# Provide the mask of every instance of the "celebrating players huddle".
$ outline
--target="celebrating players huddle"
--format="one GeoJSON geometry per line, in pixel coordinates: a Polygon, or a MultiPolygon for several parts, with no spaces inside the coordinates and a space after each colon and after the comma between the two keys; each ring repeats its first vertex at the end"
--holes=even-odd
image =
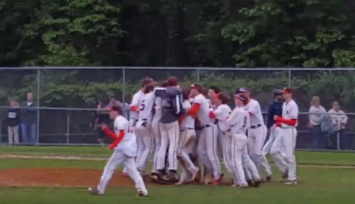
{"type": "Polygon", "coordinates": [[[261,167],[265,172],[265,180],[269,182],[272,177],[272,171],[264,153],[270,153],[274,158],[276,165],[283,174],[282,181],[289,185],[297,184],[296,175],[296,166],[294,152],[297,133],[298,106],[292,99],[292,89],[286,88],[282,91],[285,102],[282,108],[282,116],[274,116],[275,125],[270,128],[270,138],[268,142],[268,148],[264,147],[267,133],[259,103],[250,97],[250,90],[246,88],[239,88],[234,95],[235,107],[233,111],[227,104],[232,100],[229,95],[212,86],[205,96],[204,89],[201,84],[193,84],[187,89],[179,87],[177,77],[170,77],[158,87],[152,79],[148,78],[142,81],[142,87],[133,97],[130,107],[131,112],[129,122],[120,115],[120,107],[112,107],[110,113],[111,118],[114,119],[114,133],[105,126],[103,128],[104,132],[114,139],[114,143],[109,147],[115,151],[106,165],[98,187],[90,188],[91,192],[97,195],[104,195],[107,184],[118,165],[124,163],[125,167],[124,172],[131,177],[135,184],[139,196],[147,196],[148,192],[143,181],[147,170],[147,163],[150,153],[154,154],[153,165],[151,171],[151,177],[156,183],[182,185],[203,180],[205,184],[221,185],[223,177],[220,164],[221,158],[232,179],[232,186],[240,188],[258,187],[264,180],[260,173],[261,167]],[[178,162],[182,167],[181,175],[177,176],[178,162]]]}

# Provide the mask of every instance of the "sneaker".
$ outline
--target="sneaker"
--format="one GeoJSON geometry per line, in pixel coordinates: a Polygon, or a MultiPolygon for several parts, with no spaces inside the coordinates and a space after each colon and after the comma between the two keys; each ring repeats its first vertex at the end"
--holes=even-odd
{"type": "Polygon", "coordinates": [[[288,180],[284,183],[287,185],[296,185],[297,184],[297,180],[288,180]]]}
{"type": "Polygon", "coordinates": [[[148,192],[138,191],[138,192],[137,196],[140,197],[148,197],[148,192]]]}

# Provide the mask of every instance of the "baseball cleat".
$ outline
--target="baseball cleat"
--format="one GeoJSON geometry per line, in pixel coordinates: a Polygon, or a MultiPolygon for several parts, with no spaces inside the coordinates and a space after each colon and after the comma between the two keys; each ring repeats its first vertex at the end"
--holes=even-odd
{"type": "Polygon", "coordinates": [[[138,191],[138,192],[137,196],[140,197],[148,197],[148,192],[138,191]]]}
{"type": "Polygon", "coordinates": [[[284,183],[287,185],[296,185],[297,184],[297,180],[289,180],[284,183]]]}
{"type": "Polygon", "coordinates": [[[255,187],[259,187],[261,185],[261,181],[259,180],[258,180],[254,182],[251,186],[255,187]]]}
{"type": "Polygon", "coordinates": [[[271,181],[272,177],[272,175],[268,175],[266,178],[266,181],[269,182],[271,181]]]}
{"type": "Polygon", "coordinates": [[[237,188],[239,186],[236,184],[231,185],[232,188],[237,188]]]}
{"type": "Polygon", "coordinates": [[[254,184],[252,180],[247,180],[247,182],[249,186],[253,186],[254,184]]]}
{"type": "Polygon", "coordinates": [[[89,189],[88,189],[92,194],[93,195],[98,195],[103,196],[103,194],[99,192],[100,191],[96,188],[98,187],[89,187],[89,189]]]}
{"type": "Polygon", "coordinates": [[[237,185],[237,188],[244,189],[244,188],[248,188],[248,185],[246,184],[241,184],[237,185]]]}

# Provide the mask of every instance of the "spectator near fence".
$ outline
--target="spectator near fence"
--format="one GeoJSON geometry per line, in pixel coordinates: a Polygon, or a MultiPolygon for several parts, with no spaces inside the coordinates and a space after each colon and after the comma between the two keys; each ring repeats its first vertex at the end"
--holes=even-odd
{"type": "Polygon", "coordinates": [[[321,129],[321,124],[322,116],[327,113],[324,107],[322,105],[321,107],[321,102],[319,96],[313,96],[311,103],[311,106],[309,110],[309,120],[308,127],[310,127],[311,128],[310,133],[311,133],[312,141],[311,148],[314,149],[323,149],[325,146],[326,137],[325,136],[321,129]]]}
{"type": "Polygon", "coordinates": [[[103,146],[105,145],[104,141],[106,136],[104,132],[102,130],[102,124],[106,124],[110,122],[109,112],[106,110],[106,106],[104,105],[102,100],[99,100],[98,102],[97,111],[95,112],[94,119],[94,123],[95,135],[96,133],[98,143],[103,146]]]}
{"type": "Polygon", "coordinates": [[[344,150],[348,150],[352,148],[352,140],[351,135],[347,134],[346,133],[345,131],[346,125],[348,121],[348,116],[344,113],[346,112],[342,111],[340,105],[338,101],[334,101],[332,107],[333,108],[328,111],[332,120],[332,123],[334,127],[335,131],[335,132],[331,137],[331,148],[333,149],[337,149],[337,146],[338,142],[337,137],[339,137],[339,143],[340,149],[344,150]]]}
{"type": "Polygon", "coordinates": [[[22,142],[26,144],[35,144],[37,140],[36,133],[37,111],[36,106],[37,108],[37,104],[33,101],[33,94],[31,93],[27,93],[27,99],[26,101],[22,103],[21,118],[21,122],[22,122],[21,126],[22,134],[22,142]]]}
{"type": "Polygon", "coordinates": [[[19,144],[19,132],[20,118],[20,114],[19,103],[15,101],[11,101],[10,103],[10,107],[8,110],[6,120],[7,129],[8,137],[8,141],[9,145],[15,144],[19,144]]]}

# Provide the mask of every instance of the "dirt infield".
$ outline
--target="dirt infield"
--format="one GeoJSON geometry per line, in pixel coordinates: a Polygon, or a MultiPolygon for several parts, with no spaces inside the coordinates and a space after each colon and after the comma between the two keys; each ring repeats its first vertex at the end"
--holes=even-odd
{"type": "MultiPolygon", "coordinates": [[[[30,187],[85,187],[96,186],[99,182],[102,170],[79,169],[61,168],[50,168],[46,169],[10,169],[0,170],[0,186],[4,186],[21,187],[25,186],[30,187]]],[[[121,172],[117,171],[114,176],[109,185],[111,187],[122,187],[133,186],[133,183],[130,178],[123,176],[121,172]]]]}

